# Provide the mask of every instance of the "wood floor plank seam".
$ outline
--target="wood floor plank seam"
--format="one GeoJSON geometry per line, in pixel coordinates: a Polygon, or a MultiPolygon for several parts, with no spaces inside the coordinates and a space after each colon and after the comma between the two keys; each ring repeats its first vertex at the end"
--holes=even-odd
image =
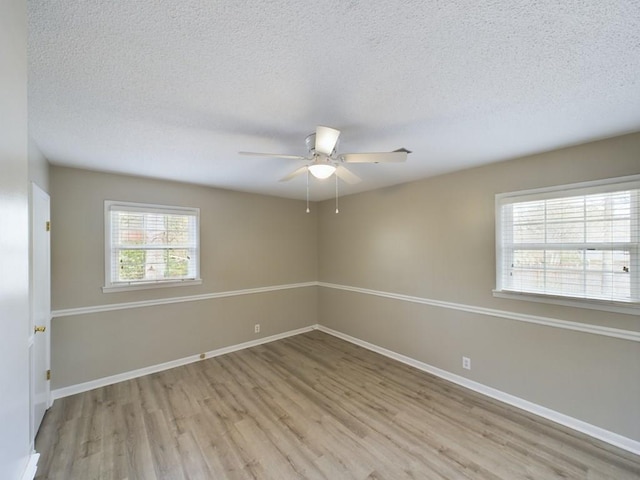
{"type": "Polygon", "coordinates": [[[497,480],[542,479],[640,479],[640,457],[464,388],[410,366],[316,330],[60,399],[46,414],[36,440],[36,450],[41,453],[36,479],[64,480],[301,479],[485,479],[497,480]]]}

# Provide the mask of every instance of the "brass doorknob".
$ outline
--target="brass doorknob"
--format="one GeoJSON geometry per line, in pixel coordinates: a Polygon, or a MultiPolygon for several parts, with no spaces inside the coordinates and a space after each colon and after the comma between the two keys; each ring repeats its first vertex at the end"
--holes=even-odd
{"type": "Polygon", "coordinates": [[[45,332],[46,328],[46,326],[35,326],[34,329],[34,333],[43,332],[45,332]]]}

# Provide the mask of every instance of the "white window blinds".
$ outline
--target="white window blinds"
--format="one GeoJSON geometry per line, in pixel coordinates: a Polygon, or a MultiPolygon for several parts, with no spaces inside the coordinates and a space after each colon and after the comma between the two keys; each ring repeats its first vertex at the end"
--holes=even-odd
{"type": "Polygon", "coordinates": [[[640,303],[640,228],[640,180],[634,177],[632,181],[615,180],[587,186],[567,186],[557,189],[498,195],[496,199],[497,242],[497,291],[515,292],[616,302],[640,303]]]}
{"type": "Polygon", "coordinates": [[[105,255],[106,287],[173,282],[199,279],[199,208],[168,207],[106,201],[105,205],[106,249],[105,255]]]}

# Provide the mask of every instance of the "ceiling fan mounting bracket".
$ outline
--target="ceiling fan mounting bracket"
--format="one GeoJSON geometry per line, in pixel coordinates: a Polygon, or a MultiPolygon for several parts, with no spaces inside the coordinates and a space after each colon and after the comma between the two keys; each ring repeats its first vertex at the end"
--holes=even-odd
{"type": "Polygon", "coordinates": [[[309,153],[314,155],[315,153],[315,132],[310,134],[305,138],[305,142],[308,152],[309,150],[309,153]]]}

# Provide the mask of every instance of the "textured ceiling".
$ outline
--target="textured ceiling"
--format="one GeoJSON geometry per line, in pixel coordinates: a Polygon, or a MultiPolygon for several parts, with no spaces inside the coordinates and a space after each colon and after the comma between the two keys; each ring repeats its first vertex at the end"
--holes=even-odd
{"type": "MultiPolygon", "coordinates": [[[[203,0],[162,1],[100,0],[29,1],[29,115],[31,136],[52,164],[170,179],[293,198],[305,198],[305,176],[281,184],[278,179],[301,165],[293,160],[239,156],[241,150],[305,155],[304,139],[319,123],[342,130],[339,152],[390,151],[404,146],[413,151],[406,164],[360,164],[349,167],[364,180],[356,186],[340,185],[343,193],[353,193],[486,163],[640,130],[640,3],[636,0],[476,0],[320,1],[271,0],[235,2],[203,0]]],[[[311,199],[329,199],[336,189],[333,181],[311,181],[311,199]]]]}

